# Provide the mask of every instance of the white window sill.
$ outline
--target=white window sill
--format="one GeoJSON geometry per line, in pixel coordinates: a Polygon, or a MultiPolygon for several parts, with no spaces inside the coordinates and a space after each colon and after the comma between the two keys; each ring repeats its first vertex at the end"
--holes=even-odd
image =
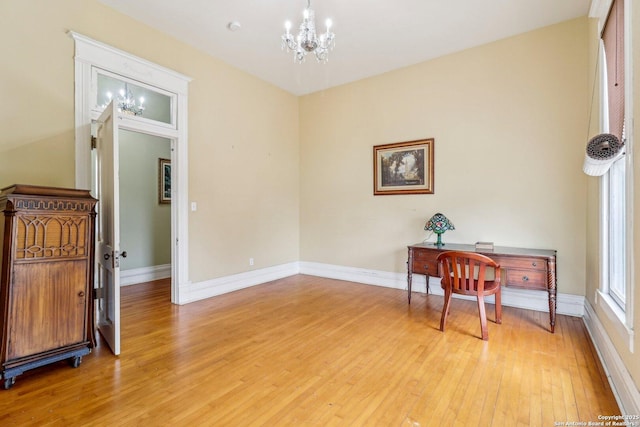
{"type": "Polygon", "coordinates": [[[627,344],[630,352],[634,353],[634,331],[626,325],[626,317],[625,313],[609,295],[599,290],[598,289],[596,297],[596,304],[600,306],[610,321],[615,330],[618,334],[627,344]]]}

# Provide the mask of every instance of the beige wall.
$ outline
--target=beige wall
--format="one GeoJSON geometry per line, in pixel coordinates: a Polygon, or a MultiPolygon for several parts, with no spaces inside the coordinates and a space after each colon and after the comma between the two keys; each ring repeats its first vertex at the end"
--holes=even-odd
{"type": "MultiPolygon", "coordinates": [[[[52,135],[41,140],[33,141],[21,145],[13,146],[4,150],[0,150],[0,189],[13,184],[24,184],[45,185],[57,187],[73,187],[75,173],[73,160],[75,156],[75,148],[73,143],[75,136],[72,129],[58,135],[52,135]]],[[[14,133],[16,126],[8,122],[2,129],[6,129],[9,134],[14,133]]],[[[0,141],[5,142],[4,138],[0,135],[0,141]]],[[[2,70],[0,66],[0,80],[2,77],[2,70]]]]}
{"type": "MultiPolygon", "coordinates": [[[[588,276],[586,296],[624,363],[635,383],[636,387],[640,388],[640,359],[637,354],[640,344],[640,339],[636,333],[632,338],[634,351],[630,351],[628,340],[599,304],[601,300],[596,301],[595,294],[601,285],[600,268],[600,261],[601,257],[599,229],[600,217],[599,203],[600,199],[600,178],[589,178],[588,195],[588,226],[587,230],[588,242],[587,260],[588,270],[588,276]]],[[[640,327],[640,288],[637,277],[640,266],[640,235],[640,227],[638,223],[640,208],[640,175],[636,172],[640,170],[640,157],[635,153],[633,159],[633,181],[631,185],[633,197],[629,202],[633,205],[633,218],[627,223],[633,232],[633,256],[630,268],[632,272],[636,272],[631,282],[634,296],[634,315],[633,328],[636,332],[640,327]]],[[[640,9],[635,6],[632,10],[632,64],[640,64],[640,9]]],[[[635,71],[633,82],[633,124],[638,123],[640,119],[640,82],[635,71]]],[[[597,21],[594,19],[590,27],[590,69],[594,69],[596,58],[596,48],[598,41],[597,21]]],[[[626,148],[627,152],[634,151],[633,143],[638,140],[639,131],[633,126],[633,141],[626,148]]],[[[596,98],[594,102],[594,116],[597,116],[599,99],[596,92],[596,98]]],[[[599,133],[597,120],[595,126],[592,125],[592,135],[599,133]]]]}
{"type": "Polygon", "coordinates": [[[189,214],[189,279],[194,282],[298,260],[299,198],[298,175],[298,103],[297,98],[112,10],[93,0],[25,0],[0,2],[0,31],[1,47],[0,88],[4,101],[0,103],[0,186],[8,186],[16,182],[45,185],[74,186],[74,42],[65,32],[72,30],[192,77],[189,89],[189,199],[198,202],[198,210],[189,214]],[[248,265],[249,257],[256,259],[253,268],[248,265]]]}
{"type": "Polygon", "coordinates": [[[586,97],[587,65],[586,19],[575,20],[299,99],[93,1],[27,1],[1,3],[0,10],[6,24],[0,27],[2,39],[21,43],[2,43],[2,57],[9,58],[0,69],[3,93],[17,103],[1,103],[0,186],[20,182],[48,185],[73,186],[73,41],[65,31],[76,31],[192,77],[189,92],[189,199],[198,202],[198,211],[190,214],[190,280],[196,282],[248,270],[248,257],[256,259],[255,269],[298,259],[390,271],[404,271],[406,244],[425,239],[424,220],[437,211],[448,214],[458,229],[445,235],[445,241],[462,242],[490,240],[502,245],[554,248],[558,250],[560,292],[584,295],[585,271],[586,178],[580,173],[587,118],[586,97]],[[427,137],[435,137],[435,195],[372,197],[372,145],[427,137]]]}
{"type": "Polygon", "coordinates": [[[423,229],[428,217],[442,211],[457,227],[443,236],[445,242],[493,241],[497,245],[556,249],[558,253],[558,290],[562,293],[585,295],[585,231],[586,177],[581,171],[587,126],[587,18],[581,18],[301,98],[301,260],[396,272],[406,272],[406,246],[429,236],[423,229]],[[372,196],[372,145],[435,137],[435,195],[372,196]]]}

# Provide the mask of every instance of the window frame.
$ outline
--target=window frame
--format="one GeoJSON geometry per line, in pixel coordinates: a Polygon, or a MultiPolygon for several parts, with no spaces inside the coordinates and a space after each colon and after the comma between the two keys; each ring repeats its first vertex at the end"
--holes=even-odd
{"type": "MultiPolygon", "coordinates": [[[[625,129],[625,155],[615,162],[624,167],[624,180],[625,187],[621,194],[624,197],[624,206],[622,214],[623,235],[620,242],[623,246],[616,249],[611,247],[612,219],[612,198],[621,195],[612,192],[611,168],[600,180],[600,253],[601,273],[599,289],[596,294],[596,304],[600,306],[611,321],[619,336],[627,342],[630,351],[634,353],[633,308],[634,295],[633,250],[633,160],[633,127],[628,125],[625,129]],[[622,277],[625,295],[623,300],[616,296],[610,285],[612,272],[611,259],[619,254],[618,249],[623,252],[623,261],[622,277]]],[[[625,110],[624,117],[625,123],[633,123],[632,82],[631,17],[631,0],[619,0],[624,2],[624,11],[625,110]]],[[[600,129],[604,132],[608,131],[608,101],[606,85],[606,67],[602,40],[599,36],[599,47],[598,64],[600,83],[600,129]]],[[[599,18],[599,35],[606,22],[613,0],[601,0],[593,2],[590,16],[599,18]]]]}

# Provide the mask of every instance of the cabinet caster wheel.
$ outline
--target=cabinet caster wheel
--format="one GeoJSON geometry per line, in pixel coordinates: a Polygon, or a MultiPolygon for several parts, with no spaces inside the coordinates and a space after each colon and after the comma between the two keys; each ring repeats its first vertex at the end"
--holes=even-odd
{"type": "Polygon", "coordinates": [[[80,366],[82,360],[82,356],[76,356],[70,359],[69,360],[70,365],[74,368],[76,368],[80,366]]]}
{"type": "Polygon", "coordinates": [[[15,377],[10,377],[12,378],[6,378],[5,377],[3,386],[5,390],[7,390],[11,388],[15,383],[15,377]]]}

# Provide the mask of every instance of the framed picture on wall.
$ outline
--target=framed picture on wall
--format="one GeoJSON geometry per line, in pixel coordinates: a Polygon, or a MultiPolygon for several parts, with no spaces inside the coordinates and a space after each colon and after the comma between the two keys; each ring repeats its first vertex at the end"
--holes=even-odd
{"type": "Polygon", "coordinates": [[[159,158],[158,183],[158,188],[159,204],[171,204],[171,163],[169,159],[159,158]]]}
{"type": "Polygon", "coordinates": [[[434,194],[434,138],[373,146],[374,166],[374,195],[413,194],[434,194]]]}

